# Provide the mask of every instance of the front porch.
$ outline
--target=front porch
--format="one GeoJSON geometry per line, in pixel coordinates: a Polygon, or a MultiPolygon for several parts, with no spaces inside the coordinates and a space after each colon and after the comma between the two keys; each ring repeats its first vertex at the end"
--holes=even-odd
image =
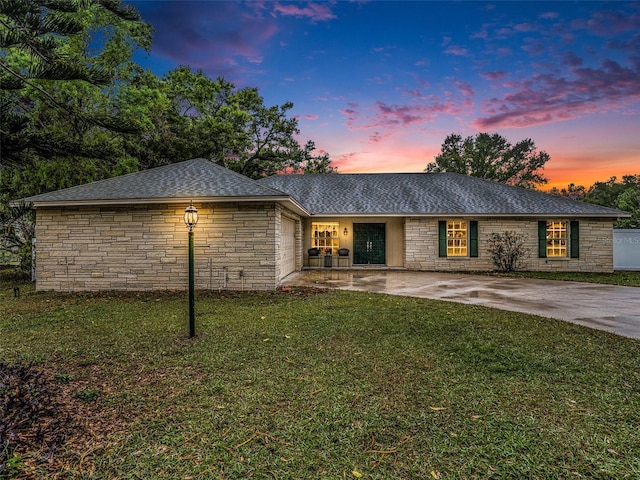
{"type": "Polygon", "coordinates": [[[326,217],[306,220],[304,225],[303,242],[305,246],[303,269],[327,269],[364,268],[369,269],[404,268],[404,219],[400,217],[326,217]]]}

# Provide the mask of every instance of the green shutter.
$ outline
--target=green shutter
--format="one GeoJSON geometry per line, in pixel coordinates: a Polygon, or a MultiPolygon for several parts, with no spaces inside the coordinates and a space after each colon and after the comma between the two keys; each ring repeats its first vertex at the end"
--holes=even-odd
{"type": "Polygon", "coordinates": [[[570,221],[570,258],[579,258],[579,221],[570,221]]]}
{"type": "Polygon", "coordinates": [[[439,234],[439,257],[447,257],[447,230],[446,221],[439,221],[438,224],[439,230],[438,228],[439,234]]]}
{"type": "Polygon", "coordinates": [[[478,257],[478,221],[470,221],[469,224],[469,256],[472,257],[478,257]]]}
{"type": "Polygon", "coordinates": [[[538,222],[538,258],[546,258],[547,254],[546,253],[547,243],[546,239],[547,233],[547,222],[543,220],[538,222]]]}

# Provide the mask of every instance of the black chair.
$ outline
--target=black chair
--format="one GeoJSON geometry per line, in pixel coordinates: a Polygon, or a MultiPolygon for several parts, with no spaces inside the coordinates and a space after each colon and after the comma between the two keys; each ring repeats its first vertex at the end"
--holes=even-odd
{"type": "Polygon", "coordinates": [[[350,251],[349,249],[345,248],[340,248],[338,251],[338,266],[340,266],[340,261],[342,260],[346,260],[346,266],[349,267],[350,263],[349,255],[350,251]]]}
{"type": "Polygon", "coordinates": [[[317,261],[317,265],[315,266],[320,266],[320,250],[317,248],[310,248],[308,251],[309,262],[309,266],[313,266],[311,264],[312,259],[317,261]]]}

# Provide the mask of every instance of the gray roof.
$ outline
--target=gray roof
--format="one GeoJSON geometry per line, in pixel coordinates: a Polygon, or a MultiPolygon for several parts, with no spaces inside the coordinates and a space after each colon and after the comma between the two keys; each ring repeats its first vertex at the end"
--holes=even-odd
{"type": "Polygon", "coordinates": [[[576,201],[538,191],[505,185],[500,183],[455,173],[390,173],[386,174],[339,174],[277,175],[258,180],[261,185],[279,190],[292,196],[307,210],[316,216],[391,215],[418,215],[531,216],[536,215],[553,216],[557,215],[570,216],[611,217],[627,216],[625,212],[583,202],[576,201]]]}
{"type": "Polygon", "coordinates": [[[558,215],[569,216],[614,217],[629,216],[626,212],[564,198],[537,191],[509,186],[495,182],[453,173],[424,173],[276,175],[255,181],[205,159],[195,159],[26,198],[19,201],[32,202],[36,206],[51,206],[183,202],[197,199],[201,201],[255,201],[267,199],[286,203],[298,213],[320,216],[413,215],[439,216],[443,215],[506,216],[558,215]]]}
{"type": "Polygon", "coordinates": [[[281,199],[288,196],[281,192],[260,184],[244,176],[229,170],[206,159],[194,159],[86,184],[22,199],[22,201],[31,202],[36,205],[51,204],[62,205],[80,203],[85,204],[157,202],[162,201],[180,201],[192,199],[219,199],[245,197],[277,197],[281,199]]]}

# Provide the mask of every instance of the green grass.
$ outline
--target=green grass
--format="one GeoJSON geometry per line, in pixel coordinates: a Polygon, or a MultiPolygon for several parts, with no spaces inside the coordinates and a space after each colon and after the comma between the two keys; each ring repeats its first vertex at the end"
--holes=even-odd
{"type": "Polygon", "coordinates": [[[518,272],[512,275],[529,278],[534,278],[583,282],[607,284],[626,286],[640,287],[640,271],[617,271],[612,273],[568,272],[518,272]]]}
{"type": "MultiPolygon", "coordinates": [[[[640,342],[558,321],[481,307],[419,299],[341,291],[198,294],[196,305],[198,336],[188,339],[187,294],[65,294],[35,293],[27,286],[18,300],[8,288],[0,290],[0,357],[7,361],[33,361],[74,392],[74,399],[107,434],[80,452],[68,446],[64,478],[191,478],[234,479],[361,478],[522,479],[634,479],[640,477],[640,342]]],[[[24,459],[36,457],[39,452],[22,452],[24,459]]]]}

